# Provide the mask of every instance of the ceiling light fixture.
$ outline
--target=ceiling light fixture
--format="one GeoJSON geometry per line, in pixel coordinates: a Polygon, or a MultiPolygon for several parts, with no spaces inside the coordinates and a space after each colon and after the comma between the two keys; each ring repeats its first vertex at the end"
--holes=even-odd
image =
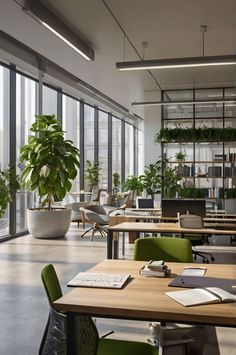
{"type": "Polygon", "coordinates": [[[72,48],[84,58],[89,61],[94,60],[94,50],[82,39],[76,34],[67,26],[50,10],[45,6],[38,1],[34,0],[16,0],[22,7],[22,9],[39,23],[45,27],[58,37],[64,42],[72,48]]]}
{"type": "Polygon", "coordinates": [[[117,62],[116,65],[117,69],[121,71],[139,70],[156,69],[166,69],[183,68],[200,67],[215,66],[236,65],[236,55],[214,56],[199,57],[177,58],[166,59],[154,60],[147,60],[124,62],[117,62]]]}
{"type": "Polygon", "coordinates": [[[160,106],[179,105],[190,105],[197,104],[195,105],[202,104],[225,104],[235,104],[236,102],[236,100],[198,100],[194,101],[171,101],[167,102],[161,101],[140,102],[134,102],[130,104],[133,106],[160,106]]]}
{"type": "Polygon", "coordinates": [[[236,65],[236,55],[209,56],[205,56],[205,34],[207,31],[207,25],[201,25],[200,30],[202,34],[202,56],[198,57],[173,58],[165,59],[142,60],[138,61],[118,62],[116,64],[117,69],[121,71],[140,70],[167,69],[189,68],[200,67],[219,66],[232,65],[236,65]]]}

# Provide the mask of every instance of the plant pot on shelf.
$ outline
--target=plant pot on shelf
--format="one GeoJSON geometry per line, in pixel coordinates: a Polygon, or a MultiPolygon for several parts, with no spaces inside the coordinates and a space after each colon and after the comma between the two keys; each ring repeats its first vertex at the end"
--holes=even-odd
{"type": "Polygon", "coordinates": [[[71,215],[72,211],[70,208],[64,209],[54,209],[50,211],[41,209],[27,209],[27,223],[29,232],[33,237],[46,239],[49,238],[57,238],[64,237],[67,232],[68,232],[71,220],[71,215]]]}
{"type": "Polygon", "coordinates": [[[190,176],[190,167],[189,167],[186,165],[179,164],[177,168],[177,175],[181,177],[185,177],[190,176]]]}

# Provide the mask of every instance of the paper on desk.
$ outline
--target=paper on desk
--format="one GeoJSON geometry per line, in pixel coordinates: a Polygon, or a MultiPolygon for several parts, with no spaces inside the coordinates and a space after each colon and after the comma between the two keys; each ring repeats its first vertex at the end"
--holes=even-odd
{"type": "Polygon", "coordinates": [[[183,276],[204,276],[205,273],[207,269],[206,267],[199,267],[188,266],[184,267],[184,269],[182,273],[183,276]]]}

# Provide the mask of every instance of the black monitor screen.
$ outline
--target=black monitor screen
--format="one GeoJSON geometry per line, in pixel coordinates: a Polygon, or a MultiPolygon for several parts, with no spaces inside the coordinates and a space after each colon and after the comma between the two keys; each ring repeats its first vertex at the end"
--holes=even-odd
{"type": "Polygon", "coordinates": [[[154,201],[153,199],[145,198],[138,198],[137,201],[137,207],[140,208],[154,208],[154,201]]]}
{"type": "Polygon", "coordinates": [[[166,200],[162,200],[162,216],[167,217],[176,217],[178,212],[180,215],[188,213],[198,215],[202,217],[205,217],[206,211],[206,205],[205,200],[185,200],[170,199],[166,200]]]}

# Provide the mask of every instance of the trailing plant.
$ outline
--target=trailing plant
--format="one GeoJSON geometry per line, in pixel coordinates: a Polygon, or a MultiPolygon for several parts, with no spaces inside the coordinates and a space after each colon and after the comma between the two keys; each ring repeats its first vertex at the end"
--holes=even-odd
{"type": "Polygon", "coordinates": [[[21,178],[24,185],[29,191],[37,191],[40,198],[42,207],[46,207],[50,211],[52,208],[53,201],[61,201],[70,190],[72,185],[72,180],[74,180],[77,175],[77,170],[79,167],[79,150],[74,146],[72,141],[64,139],[64,132],[61,127],[61,123],[56,119],[55,115],[36,115],[36,121],[32,125],[30,130],[35,134],[29,136],[28,143],[22,147],[20,152],[21,162],[25,163],[21,178]]]}
{"type": "Polygon", "coordinates": [[[100,171],[101,169],[100,164],[99,162],[95,162],[88,160],[86,162],[85,177],[87,181],[89,186],[89,190],[92,191],[93,187],[98,185],[100,178],[100,171]]]}
{"type": "Polygon", "coordinates": [[[154,200],[155,195],[161,193],[161,180],[162,182],[160,171],[161,173],[161,168],[160,161],[158,161],[145,167],[144,173],[145,174],[141,176],[141,178],[144,188],[146,191],[147,196],[150,195],[154,200]]]}
{"type": "Polygon", "coordinates": [[[224,142],[231,141],[236,141],[236,128],[229,127],[223,128],[209,128],[205,127],[193,128],[186,128],[184,129],[177,126],[177,127],[171,129],[169,128],[162,128],[155,136],[155,143],[166,142],[189,142],[210,141],[220,141],[224,142]]]}
{"type": "Polygon", "coordinates": [[[129,175],[124,184],[124,190],[127,191],[137,191],[139,193],[143,191],[144,187],[141,176],[135,176],[131,175],[130,177],[129,175]]]}
{"type": "Polygon", "coordinates": [[[12,196],[20,187],[18,176],[15,173],[15,171],[13,167],[9,166],[9,168],[0,172],[0,218],[3,216],[7,208],[8,204],[12,200],[12,196]]]}

